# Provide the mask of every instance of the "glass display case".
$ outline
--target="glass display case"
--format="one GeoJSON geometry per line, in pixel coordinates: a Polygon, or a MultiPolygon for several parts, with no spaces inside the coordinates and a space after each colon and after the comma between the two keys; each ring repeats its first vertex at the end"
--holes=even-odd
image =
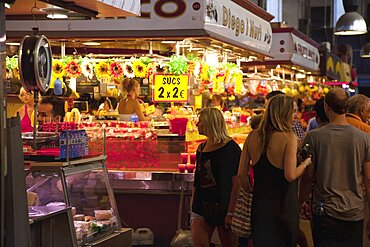
{"type": "Polygon", "coordinates": [[[74,229],[76,236],[76,246],[81,246],[99,239],[103,239],[121,229],[120,220],[113,192],[110,185],[107,170],[105,164],[105,156],[75,160],[67,162],[31,162],[26,177],[27,191],[28,195],[29,211],[34,218],[36,212],[47,212],[47,210],[33,210],[42,207],[68,206],[72,207],[72,218],[74,229]]]}

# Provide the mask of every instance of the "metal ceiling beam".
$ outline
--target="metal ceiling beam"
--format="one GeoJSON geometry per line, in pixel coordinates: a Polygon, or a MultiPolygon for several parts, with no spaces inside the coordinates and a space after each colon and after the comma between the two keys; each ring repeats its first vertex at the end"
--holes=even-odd
{"type": "Polygon", "coordinates": [[[65,9],[79,13],[87,16],[95,18],[99,13],[99,12],[85,8],[75,4],[74,2],[68,2],[61,0],[39,0],[39,1],[57,6],[65,9]]]}

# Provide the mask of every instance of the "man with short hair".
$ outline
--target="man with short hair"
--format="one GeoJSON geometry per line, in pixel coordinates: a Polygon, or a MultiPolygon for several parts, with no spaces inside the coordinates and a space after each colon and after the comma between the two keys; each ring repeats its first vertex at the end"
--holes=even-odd
{"type": "MultiPolygon", "coordinates": [[[[312,165],[305,172],[301,180],[299,199],[300,205],[307,200],[312,189],[313,238],[315,246],[355,246],[362,247],[363,241],[362,236],[363,232],[364,206],[364,200],[370,201],[370,136],[347,123],[345,115],[347,109],[348,97],[347,93],[342,89],[338,88],[334,88],[326,95],[324,105],[325,111],[330,123],[322,127],[314,130],[307,133],[304,143],[310,145],[312,152],[312,165]],[[366,198],[361,185],[363,179],[366,190],[366,198]]],[[[370,235],[370,224],[368,224],[367,230],[367,234],[370,235]]]]}
{"type": "Polygon", "coordinates": [[[361,130],[369,134],[370,134],[370,126],[366,123],[369,121],[370,113],[370,100],[367,96],[360,94],[359,94],[350,98],[348,104],[346,118],[348,123],[361,130]]]}
{"type": "Polygon", "coordinates": [[[40,102],[38,110],[39,120],[42,120],[42,118],[50,118],[53,122],[55,118],[59,116],[63,119],[65,115],[65,110],[64,105],[65,101],[63,99],[56,97],[43,97],[40,102]]]}

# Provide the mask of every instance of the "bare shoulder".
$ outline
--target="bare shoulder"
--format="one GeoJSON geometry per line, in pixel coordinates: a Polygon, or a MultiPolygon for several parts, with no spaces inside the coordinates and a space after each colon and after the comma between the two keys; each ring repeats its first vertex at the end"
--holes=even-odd
{"type": "Polygon", "coordinates": [[[277,132],[277,131],[272,134],[274,140],[281,143],[285,143],[293,141],[297,142],[296,141],[298,140],[296,135],[292,132],[277,132]]]}

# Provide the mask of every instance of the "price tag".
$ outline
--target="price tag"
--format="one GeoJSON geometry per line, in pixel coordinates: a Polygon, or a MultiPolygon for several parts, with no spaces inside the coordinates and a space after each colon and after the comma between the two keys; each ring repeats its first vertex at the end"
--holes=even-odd
{"type": "Polygon", "coordinates": [[[195,110],[197,109],[201,109],[202,107],[202,95],[198,95],[193,97],[195,98],[194,102],[195,110]]]}
{"type": "Polygon", "coordinates": [[[177,76],[173,75],[169,75],[155,74],[153,78],[153,85],[152,98],[154,102],[189,102],[189,75],[181,75],[177,76]]]}
{"type": "Polygon", "coordinates": [[[234,91],[235,94],[242,94],[242,80],[241,80],[237,78],[235,82],[235,86],[234,91]]]}
{"type": "Polygon", "coordinates": [[[214,93],[218,93],[220,92],[221,82],[217,80],[214,80],[213,85],[212,92],[214,93]]]}
{"type": "Polygon", "coordinates": [[[147,114],[148,115],[153,114],[156,110],[156,109],[154,105],[151,105],[145,108],[146,115],[147,114]]]}

